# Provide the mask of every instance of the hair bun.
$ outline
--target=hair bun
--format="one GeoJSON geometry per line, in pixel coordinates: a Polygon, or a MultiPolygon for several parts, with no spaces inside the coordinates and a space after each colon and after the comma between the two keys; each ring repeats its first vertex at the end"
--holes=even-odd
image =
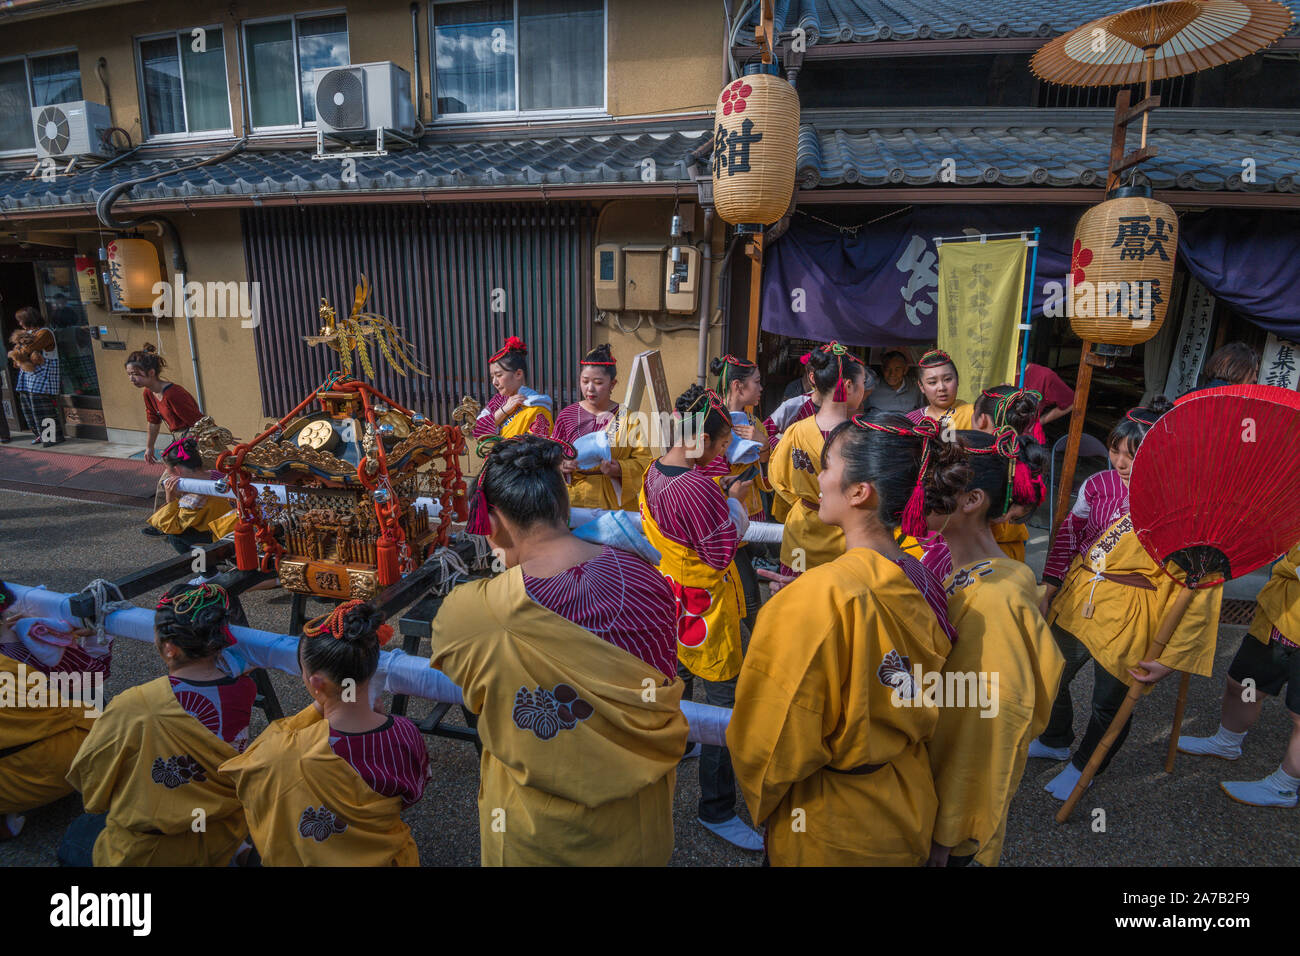
{"type": "Polygon", "coordinates": [[[341,639],[350,643],[367,643],[372,640],[377,640],[376,631],[384,622],[385,618],[382,612],[371,604],[364,604],[352,609],[344,618],[341,639]]]}
{"type": "Polygon", "coordinates": [[[725,360],[720,357],[715,357],[710,360],[709,368],[710,374],[717,376],[721,375],[726,366],[725,360]]]}
{"type": "Polygon", "coordinates": [[[1174,406],[1172,402],[1162,393],[1158,393],[1145,407],[1145,409],[1158,415],[1162,415],[1171,410],[1174,406]]]}
{"type": "Polygon", "coordinates": [[[705,391],[704,387],[698,384],[693,384],[686,389],[678,398],[675,403],[675,410],[680,414],[685,415],[689,409],[696,405],[700,397],[705,391]]]}
{"type": "Polygon", "coordinates": [[[153,354],[157,352],[156,346],[152,343],[145,343],[142,348],[142,351],[153,354]]]}

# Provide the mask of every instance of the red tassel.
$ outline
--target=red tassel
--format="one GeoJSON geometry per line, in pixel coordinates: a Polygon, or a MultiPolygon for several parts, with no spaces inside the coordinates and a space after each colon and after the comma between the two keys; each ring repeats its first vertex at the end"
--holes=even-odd
{"type": "Polygon", "coordinates": [[[847,394],[844,380],[842,378],[838,380],[832,396],[832,401],[838,403],[842,403],[847,401],[847,394]]]}
{"type": "Polygon", "coordinates": [[[476,489],[469,510],[467,529],[467,533],[472,534],[486,536],[491,533],[491,524],[487,513],[488,509],[486,498],[481,489],[482,479],[480,475],[479,485],[476,489]]]}
{"type": "Polygon", "coordinates": [[[924,538],[929,534],[924,515],[924,505],[925,499],[923,482],[919,479],[902,514],[900,526],[904,533],[919,540],[924,538]]]}
{"type": "Polygon", "coordinates": [[[252,571],[258,569],[258,564],[255,531],[253,524],[241,521],[237,526],[234,536],[235,544],[236,566],[240,571],[252,571]]]}
{"type": "Polygon", "coordinates": [[[1036,505],[1042,502],[1043,494],[1041,477],[1035,481],[1028,466],[1022,462],[1017,462],[1014,471],[1012,491],[1013,501],[1025,505],[1036,505]]]}
{"type": "Polygon", "coordinates": [[[1041,445],[1045,445],[1047,440],[1041,421],[1036,419],[1031,430],[1031,436],[1035,442],[1041,445]]]}
{"type": "Polygon", "coordinates": [[[377,565],[377,578],[380,586],[386,588],[398,582],[401,576],[398,564],[397,549],[395,542],[386,537],[380,539],[377,549],[378,558],[377,565]]]}

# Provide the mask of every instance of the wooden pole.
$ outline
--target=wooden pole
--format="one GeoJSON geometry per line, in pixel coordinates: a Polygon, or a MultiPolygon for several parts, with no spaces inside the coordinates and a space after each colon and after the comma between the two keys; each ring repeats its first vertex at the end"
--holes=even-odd
{"type": "Polygon", "coordinates": [[[1166,773],[1173,774],[1177,751],[1177,746],[1185,714],[1186,704],[1190,681],[1190,673],[1184,672],[1181,679],[1169,741],[1164,769],[1166,773]]]}
{"type": "Polygon", "coordinates": [[[751,262],[749,316],[746,357],[749,361],[757,362],[758,338],[761,308],[761,288],[763,249],[763,236],[759,234],[754,236],[748,244],[746,250],[751,262]]]}
{"type": "Polygon", "coordinates": [[[1093,362],[1092,343],[1084,341],[1080,357],[1075,389],[1075,398],[1071,416],[1065,456],[1062,465],[1061,478],[1051,529],[1053,537],[1058,533],[1069,509],[1074,476],[1077,469],[1078,455],[1084,424],[1091,383],[1093,362]]]}
{"type": "MultiPolygon", "coordinates": [[[[1065,823],[1095,775],[1100,765],[1132,713],[1137,701],[1148,685],[1135,681],[1103,737],[1098,744],[1069,797],[1054,818],[1059,823],[1065,823]]],[[[1195,593],[1191,587],[1181,587],[1163,618],[1157,633],[1143,659],[1158,661],[1168,641],[1181,621],[1195,593]]]]}

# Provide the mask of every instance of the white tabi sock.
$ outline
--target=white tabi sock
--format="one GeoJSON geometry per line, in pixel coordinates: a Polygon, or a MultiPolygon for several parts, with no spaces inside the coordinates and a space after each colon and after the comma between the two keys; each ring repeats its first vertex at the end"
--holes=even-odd
{"type": "Polygon", "coordinates": [[[1231,732],[1221,725],[1214,735],[1206,737],[1180,736],[1178,742],[1178,751],[1196,755],[1210,755],[1229,760],[1238,759],[1242,753],[1242,744],[1247,732],[1231,732]]]}
{"type": "Polygon", "coordinates": [[[1269,807],[1296,807],[1298,800],[1298,789],[1300,789],[1300,778],[1287,774],[1280,765],[1272,774],[1258,781],[1242,782],[1222,782],[1221,787],[1233,799],[1246,804],[1269,807]]]}
{"type": "MultiPolygon", "coordinates": [[[[1082,771],[1076,768],[1072,761],[1067,763],[1064,769],[1045,786],[1045,790],[1061,801],[1067,800],[1082,775],[1082,771]]],[[[1093,785],[1091,780],[1089,786],[1093,785]]]]}

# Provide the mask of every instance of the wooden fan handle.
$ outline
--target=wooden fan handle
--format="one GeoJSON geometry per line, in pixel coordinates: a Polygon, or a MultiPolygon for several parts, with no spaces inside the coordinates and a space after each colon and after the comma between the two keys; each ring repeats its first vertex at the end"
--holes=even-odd
{"type": "MultiPolygon", "coordinates": [[[[1054,818],[1059,824],[1067,821],[1134,708],[1138,699],[1142,696],[1144,684],[1136,681],[1129,689],[1125,699],[1091,757],[1069,797],[1054,818]]],[[[1180,586],[1179,591],[1163,619],[1144,659],[1158,661],[1173,633],[1181,621],[1194,595],[1194,590],[1180,586]]]]}
{"type": "Polygon", "coordinates": [[[1166,773],[1173,774],[1177,751],[1177,746],[1184,718],[1191,674],[1187,672],[1183,672],[1180,684],[1164,768],[1166,773]]]}

